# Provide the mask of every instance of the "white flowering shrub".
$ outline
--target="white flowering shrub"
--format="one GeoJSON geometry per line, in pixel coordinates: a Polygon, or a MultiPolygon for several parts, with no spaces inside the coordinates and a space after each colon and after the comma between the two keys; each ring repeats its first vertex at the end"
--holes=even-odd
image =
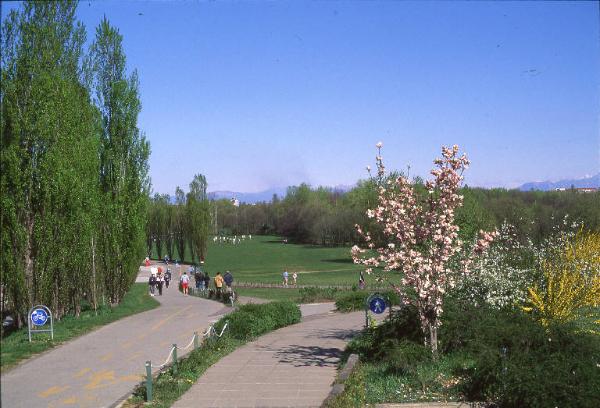
{"type": "Polygon", "coordinates": [[[536,279],[536,274],[533,246],[530,242],[523,244],[518,242],[511,226],[504,224],[498,229],[499,234],[488,250],[476,261],[472,264],[468,274],[464,274],[457,282],[453,292],[477,305],[484,303],[497,308],[501,308],[518,304],[526,300],[527,296],[527,289],[536,279]]]}
{"type": "Polygon", "coordinates": [[[528,298],[528,288],[543,284],[542,267],[543,262],[555,256],[557,249],[563,247],[563,242],[574,237],[577,230],[581,229],[581,223],[569,222],[568,216],[563,219],[561,224],[553,229],[553,233],[539,245],[535,245],[531,240],[519,241],[514,227],[505,223],[498,229],[498,235],[488,250],[475,262],[471,266],[468,274],[463,275],[456,283],[453,294],[469,300],[475,304],[485,304],[497,308],[509,307],[524,304],[528,298]]]}

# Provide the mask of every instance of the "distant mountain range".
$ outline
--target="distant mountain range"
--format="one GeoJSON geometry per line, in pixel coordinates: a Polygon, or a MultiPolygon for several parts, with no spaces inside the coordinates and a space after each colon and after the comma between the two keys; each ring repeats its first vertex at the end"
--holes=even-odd
{"type": "Polygon", "coordinates": [[[586,178],[576,179],[567,179],[554,182],[549,181],[539,182],[532,182],[526,183],[517,188],[523,191],[537,190],[546,191],[554,190],[558,188],[564,188],[568,189],[572,187],[579,188],[600,188],[600,172],[594,176],[586,178]]]}
{"type": "MultiPolygon", "coordinates": [[[[270,202],[275,194],[281,199],[285,197],[287,192],[287,187],[280,187],[276,188],[273,188],[259,192],[252,193],[228,191],[217,191],[209,192],[208,196],[210,200],[229,199],[235,198],[242,203],[252,204],[262,202],[270,202]]],[[[335,191],[344,192],[351,190],[355,186],[342,185],[338,185],[331,188],[335,191]]]]}

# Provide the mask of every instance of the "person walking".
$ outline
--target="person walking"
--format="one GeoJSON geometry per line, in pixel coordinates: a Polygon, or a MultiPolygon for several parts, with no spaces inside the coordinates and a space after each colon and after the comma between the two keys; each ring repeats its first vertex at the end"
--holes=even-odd
{"type": "Polygon", "coordinates": [[[159,296],[162,296],[162,293],[164,281],[164,277],[162,273],[160,271],[157,276],[157,282],[158,292],[159,296]]]}
{"type": "Polygon", "coordinates": [[[189,277],[188,276],[186,272],[184,272],[180,279],[181,284],[182,286],[182,290],[183,294],[187,296],[188,294],[189,277]]]}
{"type": "Polygon", "coordinates": [[[289,275],[287,269],[285,269],[282,276],[283,276],[283,284],[284,286],[288,286],[288,281],[289,275]]]}
{"type": "Polygon", "coordinates": [[[216,277],[215,275],[214,281],[216,289],[216,296],[219,300],[221,298],[222,292],[222,288],[224,280],[220,273],[221,272],[217,272],[216,277]]]}
{"type": "Polygon", "coordinates": [[[226,272],[223,276],[224,281],[226,286],[227,293],[231,293],[232,291],[232,284],[234,280],[233,275],[229,272],[231,271],[226,271],[226,272]]]}
{"type": "Polygon", "coordinates": [[[205,272],[204,275],[204,290],[208,293],[210,281],[210,277],[208,272],[205,272]]]}
{"type": "Polygon", "coordinates": [[[297,286],[297,278],[298,276],[296,272],[294,271],[292,275],[293,283],[294,286],[297,286]]]}
{"type": "Polygon", "coordinates": [[[194,275],[195,283],[195,287],[197,291],[201,290],[202,286],[203,286],[204,278],[203,274],[200,268],[198,268],[195,273],[194,275]]]}
{"type": "Polygon", "coordinates": [[[155,288],[157,281],[156,277],[156,273],[153,269],[149,278],[149,286],[150,296],[155,296],[155,288]]]}
{"type": "Polygon", "coordinates": [[[167,289],[169,288],[169,284],[171,280],[172,277],[170,268],[167,268],[165,275],[164,281],[165,279],[165,285],[167,289]]]}
{"type": "Polygon", "coordinates": [[[365,282],[364,271],[360,271],[359,280],[359,289],[365,289],[365,282]]]}

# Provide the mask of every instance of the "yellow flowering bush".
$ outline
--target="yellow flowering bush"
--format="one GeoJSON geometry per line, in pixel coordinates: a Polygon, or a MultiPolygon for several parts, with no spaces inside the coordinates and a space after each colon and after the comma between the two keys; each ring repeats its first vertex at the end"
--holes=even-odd
{"type": "MultiPolygon", "coordinates": [[[[528,300],[529,306],[523,309],[535,312],[539,317],[542,324],[546,325],[553,321],[567,322],[581,317],[581,310],[587,310],[590,316],[589,310],[600,307],[600,234],[580,231],[576,235],[564,235],[558,242],[560,244],[552,251],[548,253],[546,259],[541,263],[543,274],[543,285],[528,288],[528,300]]],[[[600,320],[594,321],[595,331],[600,333],[600,320]]]]}

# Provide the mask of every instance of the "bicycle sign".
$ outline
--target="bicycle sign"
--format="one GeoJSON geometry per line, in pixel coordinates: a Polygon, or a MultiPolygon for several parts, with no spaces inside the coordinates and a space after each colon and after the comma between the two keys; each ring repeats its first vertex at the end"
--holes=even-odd
{"type": "Polygon", "coordinates": [[[37,305],[30,309],[28,316],[28,333],[30,343],[31,341],[31,334],[39,332],[50,332],[51,335],[51,339],[53,339],[53,319],[52,314],[49,308],[43,305],[37,305]],[[37,328],[43,326],[49,321],[50,323],[50,329],[37,328]]]}
{"type": "Polygon", "coordinates": [[[49,317],[45,310],[40,308],[33,310],[30,315],[31,320],[33,324],[37,326],[41,326],[45,325],[49,317]]]}

